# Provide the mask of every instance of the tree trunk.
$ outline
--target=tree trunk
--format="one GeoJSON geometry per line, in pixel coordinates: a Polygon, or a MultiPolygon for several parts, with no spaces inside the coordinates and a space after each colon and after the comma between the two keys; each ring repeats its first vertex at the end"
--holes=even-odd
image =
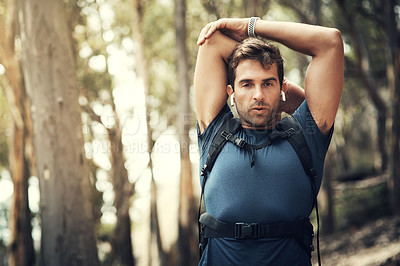
{"type": "MultiPolygon", "coordinates": [[[[160,229],[159,226],[158,212],[157,201],[157,189],[156,184],[154,179],[153,166],[152,159],[150,158],[149,165],[150,170],[151,174],[151,184],[150,215],[150,250],[152,246],[151,244],[155,242],[157,247],[157,251],[159,259],[159,265],[161,266],[168,265],[167,259],[167,255],[164,251],[162,246],[160,229]]],[[[152,265],[151,262],[153,258],[152,256],[149,260],[149,265],[152,265]]],[[[151,153],[148,154],[151,157],[151,153]]],[[[150,257],[152,255],[150,251],[150,257]]]]}
{"type": "Polygon", "coordinates": [[[35,254],[33,246],[31,219],[32,214],[29,208],[28,197],[28,181],[30,174],[28,163],[24,155],[25,145],[25,128],[19,128],[13,123],[12,138],[10,149],[10,153],[9,157],[10,163],[10,171],[14,186],[13,200],[11,209],[12,213],[10,221],[11,232],[9,263],[11,266],[34,265],[35,261],[35,254]]]}
{"type": "Polygon", "coordinates": [[[148,261],[149,265],[152,265],[152,259],[154,258],[151,247],[153,242],[156,242],[158,256],[160,261],[160,265],[164,265],[167,264],[167,255],[162,246],[162,240],[160,231],[157,207],[157,199],[156,184],[154,179],[152,157],[152,152],[154,144],[154,141],[152,137],[152,129],[149,124],[150,114],[150,108],[151,108],[149,100],[151,83],[150,84],[149,61],[145,55],[145,47],[144,38],[142,34],[142,26],[144,10],[144,3],[140,0],[133,0],[133,5],[134,21],[133,26],[134,40],[136,40],[138,44],[138,50],[137,57],[139,62],[138,69],[143,80],[146,101],[145,105],[146,111],[147,144],[149,159],[149,166],[151,173],[151,188],[150,211],[150,230],[149,253],[149,257],[148,261]]]}
{"type": "Polygon", "coordinates": [[[391,156],[390,169],[391,178],[388,183],[389,187],[392,209],[395,214],[400,214],[400,137],[400,104],[399,106],[400,98],[400,33],[397,27],[394,10],[396,1],[392,0],[385,2],[384,6],[385,30],[387,38],[386,40],[387,46],[386,52],[387,56],[387,76],[389,89],[391,93],[392,119],[392,123],[390,143],[390,152],[391,156]]]}
{"type": "Polygon", "coordinates": [[[41,265],[58,265],[62,266],[87,265],[99,265],[93,219],[93,211],[90,192],[91,188],[87,164],[83,149],[82,125],[80,115],[78,101],[78,95],[70,32],[67,26],[63,0],[32,0],[30,1],[19,1],[18,11],[20,23],[23,70],[27,89],[32,105],[32,114],[35,152],[36,156],[37,172],[39,179],[42,234],[41,245],[41,265]]]}
{"type": "MultiPolygon", "coordinates": [[[[111,177],[115,196],[114,205],[116,209],[117,222],[111,239],[112,251],[112,258],[113,262],[123,266],[131,266],[135,265],[135,261],[133,255],[131,233],[131,221],[129,213],[130,205],[131,201],[130,200],[134,190],[134,186],[129,181],[127,169],[125,167],[125,163],[126,161],[123,155],[122,132],[119,121],[116,117],[116,124],[115,129],[109,129],[108,133],[111,146],[111,158],[112,172],[111,177]]],[[[114,113],[115,117],[117,115],[115,111],[114,113]]]]}
{"type": "Polygon", "coordinates": [[[16,22],[15,2],[11,1],[8,8],[9,20],[6,27],[0,20],[0,60],[6,69],[6,75],[9,83],[6,92],[12,115],[12,128],[10,140],[10,145],[9,160],[11,177],[13,181],[14,189],[10,220],[11,236],[9,252],[9,265],[14,266],[20,265],[25,266],[34,265],[35,261],[35,255],[32,236],[31,213],[28,202],[28,180],[30,176],[33,158],[32,153],[32,129],[30,117],[30,105],[26,95],[20,63],[16,57],[14,50],[15,31],[12,29],[16,22]]]}
{"type": "Polygon", "coordinates": [[[189,103],[189,82],[187,74],[188,66],[186,42],[186,0],[175,0],[175,29],[176,39],[177,73],[179,93],[179,106],[178,129],[180,148],[181,167],[180,178],[179,213],[179,234],[178,238],[179,258],[179,265],[194,265],[197,259],[196,226],[196,216],[192,180],[192,169],[189,154],[190,143],[189,132],[192,123],[191,120],[192,114],[189,103]]]}
{"type": "Polygon", "coordinates": [[[337,151],[331,147],[326,157],[324,172],[324,176],[322,185],[322,189],[317,199],[321,199],[319,202],[321,213],[321,218],[322,224],[321,228],[322,233],[326,234],[330,234],[334,232],[335,228],[334,217],[334,193],[332,185],[332,181],[337,175],[337,162],[336,164],[337,151]]]}

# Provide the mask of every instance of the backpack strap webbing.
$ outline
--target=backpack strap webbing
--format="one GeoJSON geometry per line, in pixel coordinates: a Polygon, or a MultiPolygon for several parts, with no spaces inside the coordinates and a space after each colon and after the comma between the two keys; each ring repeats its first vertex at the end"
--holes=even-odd
{"type": "Polygon", "coordinates": [[[291,136],[288,139],[291,144],[296,152],[301,161],[302,164],[305,171],[308,176],[312,176],[315,174],[312,172],[313,166],[312,159],[310,151],[301,129],[301,128],[297,121],[292,116],[288,116],[281,120],[277,125],[278,130],[281,131],[291,132],[291,136]]]}
{"type": "Polygon", "coordinates": [[[311,253],[314,249],[312,242],[313,228],[309,218],[302,217],[294,221],[268,224],[250,223],[239,222],[235,223],[227,223],[217,219],[205,211],[201,216],[199,220],[202,226],[202,234],[204,238],[233,238],[241,240],[246,239],[255,239],[253,240],[271,238],[294,238],[298,243],[307,253],[310,259],[311,257],[311,253]]]}
{"type": "MultiPolygon", "coordinates": [[[[227,141],[239,131],[242,127],[240,120],[235,118],[230,114],[225,118],[213,139],[210,145],[209,151],[207,156],[206,163],[201,170],[201,175],[203,179],[201,187],[201,191],[199,207],[198,212],[198,220],[199,240],[199,244],[198,246],[200,258],[202,254],[207,243],[207,239],[202,237],[201,223],[199,222],[202,211],[203,202],[204,192],[206,181],[208,176],[208,172],[210,172],[218,156],[222,149],[225,145],[227,141]],[[224,134],[228,132],[228,136],[224,134]]],[[[243,142],[239,139],[233,142],[240,147],[243,142]]]]}
{"type": "MultiPolygon", "coordinates": [[[[212,141],[207,157],[206,163],[204,167],[204,171],[206,170],[210,172],[214,164],[216,159],[224,146],[229,139],[235,137],[234,134],[236,134],[242,127],[240,120],[235,118],[234,119],[232,115],[228,115],[223,122],[212,141]]],[[[237,138],[236,143],[239,147],[243,143],[241,139],[237,138]]],[[[235,144],[235,140],[234,141],[235,144]]]]}
{"type": "Polygon", "coordinates": [[[319,214],[317,200],[317,192],[315,183],[317,179],[317,172],[313,165],[311,153],[308,146],[304,136],[301,130],[301,127],[297,121],[292,116],[288,116],[280,121],[277,125],[278,129],[286,131],[290,130],[290,128],[294,128],[293,134],[288,138],[288,142],[289,141],[296,152],[303,166],[303,168],[310,180],[313,196],[313,201],[312,210],[315,206],[317,225],[317,232],[316,236],[317,246],[317,253],[318,261],[319,265],[321,265],[319,245],[319,214]]]}

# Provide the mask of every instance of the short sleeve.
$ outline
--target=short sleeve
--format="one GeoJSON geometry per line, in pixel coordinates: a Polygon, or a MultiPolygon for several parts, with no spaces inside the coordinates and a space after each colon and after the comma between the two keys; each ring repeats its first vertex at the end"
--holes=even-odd
{"type": "Polygon", "coordinates": [[[317,169],[318,179],[317,186],[320,187],[322,180],[324,163],[325,157],[329,147],[331,140],[333,132],[334,127],[331,128],[327,135],[324,135],[319,129],[310,111],[306,101],[304,101],[292,116],[298,121],[301,126],[303,134],[306,140],[312,156],[313,160],[313,166],[317,169]]]}
{"type": "MultiPolygon", "coordinates": [[[[198,142],[199,147],[200,159],[200,168],[206,163],[207,155],[212,141],[214,137],[217,133],[223,122],[227,116],[233,116],[232,112],[227,104],[224,105],[224,106],[218,114],[214,119],[208,126],[203,133],[200,134],[199,126],[197,122],[197,126],[198,142]]],[[[200,182],[202,182],[202,177],[200,177],[200,182]]]]}

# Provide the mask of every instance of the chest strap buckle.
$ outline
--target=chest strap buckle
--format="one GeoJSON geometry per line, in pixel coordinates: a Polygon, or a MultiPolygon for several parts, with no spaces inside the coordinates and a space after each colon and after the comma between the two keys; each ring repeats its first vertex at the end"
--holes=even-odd
{"type": "Polygon", "coordinates": [[[235,223],[235,239],[259,239],[261,236],[261,228],[259,224],[257,223],[250,223],[252,224],[244,223],[235,223]]]}

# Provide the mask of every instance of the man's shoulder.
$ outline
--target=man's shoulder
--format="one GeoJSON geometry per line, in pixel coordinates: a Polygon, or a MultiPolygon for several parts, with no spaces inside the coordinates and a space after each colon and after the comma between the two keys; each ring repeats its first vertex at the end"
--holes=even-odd
{"type": "Polygon", "coordinates": [[[305,100],[298,108],[296,111],[293,115],[294,118],[298,121],[302,128],[303,134],[308,135],[312,135],[322,140],[323,141],[327,141],[331,139],[333,132],[333,126],[329,129],[327,134],[323,134],[319,128],[311,112],[310,111],[307,101],[305,100]]]}
{"type": "Polygon", "coordinates": [[[229,108],[228,104],[225,104],[218,114],[207,127],[201,134],[198,127],[198,137],[199,141],[200,141],[208,137],[214,136],[223,123],[225,121],[229,118],[233,117],[233,115],[230,108],[229,108]]]}
{"type": "Polygon", "coordinates": [[[323,158],[324,159],[331,141],[333,133],[333,126],[329,131],[327,135],[323,134],[318,127],[310,111],[306,101],[304,101],[299,107],[293,115],[293,117],[297,120],[301,127],[302,132],[310,150],[314,157],[320,158],[323,162],[323,158]]]}

